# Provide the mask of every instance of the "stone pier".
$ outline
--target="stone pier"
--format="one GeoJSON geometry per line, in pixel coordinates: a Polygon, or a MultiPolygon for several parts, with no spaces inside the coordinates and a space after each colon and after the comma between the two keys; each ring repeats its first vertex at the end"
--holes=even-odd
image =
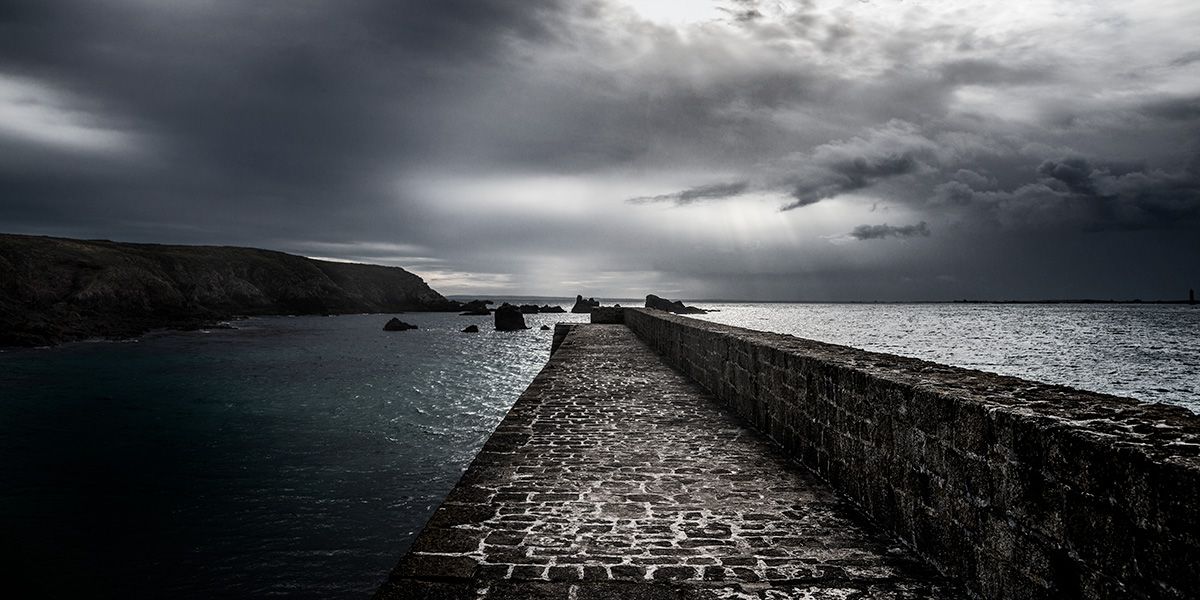
{"type": "Polygon", "coordinates": [[[1200,418],[1184,407],[1155,404],[698,320],[647,309],[596,309],[588,325],[558,325],[552,358],[512,409],[376,597],[382,600],[411,598],[694,599],[786,600],[917,598],[1195,600],[1200,594],[1200,418]]]}
{"type": "Polygon", "coordinates": [[[795,464],[767,439],[746,426],[696,384],[668,366],[625,325],[590,324],[559,330],[555,354],[508,414],[376,596],[378,600],[431,599],[664,600],[669,599],[846,599],[959,598],[963,593],[876,527],[808,470],[795,464]]]}

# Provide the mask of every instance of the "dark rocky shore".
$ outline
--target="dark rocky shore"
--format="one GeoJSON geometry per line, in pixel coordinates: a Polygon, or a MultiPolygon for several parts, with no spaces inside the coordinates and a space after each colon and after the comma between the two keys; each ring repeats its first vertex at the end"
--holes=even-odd
{"type": "Polygon", "coordinates": [[[158,328],[194,329],[239,316],[278,314],[330,314],[413,311],[457,311],[461,307],[430,288],[420,277],[397,267],[326,262],[269,250],[232,247],[137,244],[0,234],[0,346],[40,346],[81,339],[130,337],[158,328]]]}

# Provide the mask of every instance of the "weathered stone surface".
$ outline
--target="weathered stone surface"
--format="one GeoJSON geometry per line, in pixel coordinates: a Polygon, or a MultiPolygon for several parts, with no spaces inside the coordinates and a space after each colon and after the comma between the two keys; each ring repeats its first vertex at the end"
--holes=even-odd
{"type": "Polygon", "coordinates": [[[597,307],[592,309],[591,314],[590,322],[597,324],[623,324],[623,309],[617,305],[613,307],[597,307]]]}
{"type": "Polygon", "coordinates": [[[398,319],[398,318],[392,317],[383,327],[383,331],[402,331],[419,328],[415,325],[409,324],[398,319]]]}
{"type": "Polygon", "coordinates": [[[1152,404],[943,365],[711,323],[643,309],[627,309],[623,321],[666,360],[719,399],[726,407],[775,441],[791,457],[812,467],[877,521],[982,597],[1004,599],[1083,597],[1090,598],[1200,598],[1200,440],[1200,417],[1183,408],[1152,404]]]}
{"type": "MultiPolygon", "coordinates": [[[[479,598],[644,599],[957,598],[956,590],[871,526],[812,473],[796,467],[766,439],[745,427],[692,382],[669,368],[622,325],[559,325],[564,337],[551,359],[504,419],[378,596],[428,582],[474,586],[479,598]]],[[[452,586],[438,593],[458,593],[452,586]]]]}
{"type": "Polygon", "coordinates": [[[556,323],[553,334],[551,349],[552,356],[557,350],[570,332],[574,328],[576,324],[570,323],[556,323]]]}

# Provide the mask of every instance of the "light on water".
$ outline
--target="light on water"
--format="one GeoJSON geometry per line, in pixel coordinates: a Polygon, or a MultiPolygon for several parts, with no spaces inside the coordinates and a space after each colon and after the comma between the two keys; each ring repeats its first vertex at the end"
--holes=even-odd
{"type": "MultiPolygon", "coordinates": [[[[237,323],[240,329],[153,335],[135,343],[92,343],[0,353],[0,502],[6,563],[31,582],[63,591],[86,590],[94,597],[365,597],[383,579],[515,399],[547,361],[552,332],[537,329],[538,325],[587,320],[585,315],[557,314],[526,315],[531,331],[494,333],[488,318],[429,313],[401,315],[420,329],[393,333],[381,331],[384,315],[260,318],[237,323]],[[470,323],[482,325],[480,334],[460,333],[470,323]]],[[[1200,310],[1186,306],[1073,305],[721,304],[694,303],[721,309],[700,318],[765,330],[1200,409],[1200,310]]]]}
{"type": "Polygon", "coordinates": [[[1179,404],[1200,412],[1200,307],[1184,305],[1090,304],[792,304],[769,303],[701,304],[721,311],[698,317],[725,324],[794,335],[821,341],[899,355],[1149,401],[1179,404]]]}

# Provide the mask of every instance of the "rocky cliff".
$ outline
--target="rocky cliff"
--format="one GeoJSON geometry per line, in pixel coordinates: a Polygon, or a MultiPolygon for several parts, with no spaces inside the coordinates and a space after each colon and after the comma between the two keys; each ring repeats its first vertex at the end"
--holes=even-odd
{"type": "Polygon", "coordinates": [[[42,345],[84,338],[133,336],[154,328],[190,328],[239,315],[350,313],[419,310],[457,310],[458,305],[429,288],[420,277],[396,267],[326,262],[273,251],[249,248],[136,244],[0,234],[0,345],[42,345]]]}

